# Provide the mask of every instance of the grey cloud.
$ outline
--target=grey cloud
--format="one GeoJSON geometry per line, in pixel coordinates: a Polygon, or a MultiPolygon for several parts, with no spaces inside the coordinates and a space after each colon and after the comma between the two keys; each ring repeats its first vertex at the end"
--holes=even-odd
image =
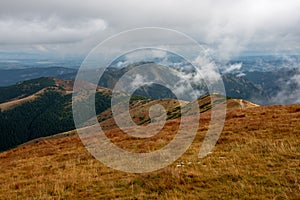
{"type": "MultiPolygon", "coordinates": [[[[55,50],[73,53],[75,48],[85,52],[110,35],[126,29],[147,26],[159,26],[179,30],[193,37],[199,42],[208,44],[215,49],[212,53],[223,59],[227,59],[244,51],[251,49],[262,51],[300,51],[300,46],[300,4],[299,0],[281,1],[262,0],[258,2],[250,0],[240,1],[235,0],[223,1],[219,0],[203,1],[192,0],[184,1],[177,0],[167,1],[116,0],[112,1],[96,0],[89,0],[85,1],[75,0],[66,2],[55,0],[50,1],[34,0],[13,0],[0,2],[0,42],[19,44],[41,44],[58,43],[55,50]],[[73,45],[60,45],[63,43],[73,43],[73,45]]],[[[53,49],[53,45],[44,48],[53,49]]]]}
{"type": "Polygon", "coordinates": [[[77,23],[68,23],[55,16],[52,16],[44,20],[38,18],[30,19],[31,20],[8,18],[4,19],[0,19],[0,44],[30,44],[65,43],[76,42],[83,39],[100,30],[105,29],[106,25],[105,21],[101,19],[93,19],[87,20],[77,21],[77,23]]]}

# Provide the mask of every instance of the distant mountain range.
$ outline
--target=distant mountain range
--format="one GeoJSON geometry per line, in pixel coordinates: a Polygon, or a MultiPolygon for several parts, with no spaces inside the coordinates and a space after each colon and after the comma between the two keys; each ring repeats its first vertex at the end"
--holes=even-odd
{"type": "MultiPolygon", "coordinates": [[[[270,71],[252,71],[242,72],[245,74],[229,73],[223,74],[222,77],[226,91],[226,95],[231,97],[245,99],[262,105],[279,104],[284,103],[272,97],[274,97],[283,90],[289,93],[293,93],[293,92],[297,86],[296,84],[287,84],[293,75],[299,73],[298,69],[292,68],[279,68],[281,69],[270,71]]],[[[53,77],[65,80],[75,80],[77,72],[77,70],[73,69],[58,67],[50,67],[48,68],[32,68],[22,69],[0,70],[0,86],[7,86],[22,81],[42,77],[53,77]]],[[[143,65],[158,65],[150,62],[143,62],[129,65],[123,68],[108,67],[99,82],[99,86],[100,86],[112,89],[120,78],[121,77],[132,68],[143,65]]],[[[153,84],[153,85],[140,87],[134,94],[147,97],[154,99],[167,98],[175,98],[175,95],[168,89],[161,85],[153,84]]],[[[85,72],[88,74],[96,73],[92,70],[85,72]]],[[[205,90],[205,87],[199,83],[199,87],[205,90]]],[[[284,102],[287,104],[293,103],[293,100],[284,102]]]]}
{"type": "Polygon", "coordinates": [[[39,78],[42,77],[57,77],[68,74],[76,74],[77,70],[75,69],[59,67],[49,67],[45,68],[34,68],[14,69],[0,69],[0,86],[8,86],[16,83],[22,81],[39,78]]]}

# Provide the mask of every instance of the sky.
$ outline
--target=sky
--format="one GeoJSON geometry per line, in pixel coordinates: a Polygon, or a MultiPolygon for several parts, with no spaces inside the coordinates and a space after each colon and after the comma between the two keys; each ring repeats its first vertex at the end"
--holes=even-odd
{"type": "Polygon", "coordinates": [[[0,56],[9,53],[28,54],[59,57],[69,57],[84,56],[100,42],[113,35],[125,30],[143,27],[160,27],[174,29],[190,36],[200,43],[209,46],[213,54],[222,59],[226,59],[245,54],[280,54],[284,53],[295,54],[300,54],[300,0],[262,0],[258,1],[248,0],[169,0],[112,0],[108,1],[100,0],[72,0],[68,1],[52,0],[1,0],[0,5],[0,56]]]}

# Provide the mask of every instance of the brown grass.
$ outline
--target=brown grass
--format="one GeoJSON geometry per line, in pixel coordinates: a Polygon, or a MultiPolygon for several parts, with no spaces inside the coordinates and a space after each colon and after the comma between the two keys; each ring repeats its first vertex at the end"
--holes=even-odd
{"type": "MultiPolygon", "coordinates": [[[[229,110],[227,115],[225,127],[213,153],[201,160],[197,158],[200,146],[208,126],[209,114],[204,112],[196,139],[187,152],[173,164],[164,169],[155,172],[143,174],[130,174],[110,169],[93,158],[82,145],[77,135],[66,136],[60,135],[44,139],[40,139],[6,152],[0,153],[0,199],[140,199],[300,199],[300,105],[292,105],[288,106],[276,106],[229,110]]],[[[150,147],[146,145],[140,145],[123,135],[119,135],[116,129],[106,132],[115,143],[124,147],[136,144],[139,152],[150,147]]],[[[170,129],[178,125],[178,119],[168,122],[163,133],[157,139],[154,145],[162,144],[171,138],[170,129]]]]}

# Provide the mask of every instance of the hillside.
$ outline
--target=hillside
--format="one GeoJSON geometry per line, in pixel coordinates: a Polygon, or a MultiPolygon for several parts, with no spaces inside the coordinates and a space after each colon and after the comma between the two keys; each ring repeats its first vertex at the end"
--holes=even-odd
{"type": "MultiPolygon", "coordinates": [[[[73,81],[66,81],[55,78],[50,78],[45,77],[22,82],[11,86],[0,87],[0,103],[0,151],[6,150],[36,138],[47,136],[75,129],[72,111],[72,93],[73,81]]],[[[140,125],[147,125],[150,121],[148,113],[150,107],[155,104],[159,103],[164,106],[167,112],[167,120],[174,119],[181,117],[179,101],[174,99],[165,99],[157,100],[135,95],[132,95],[130,102],[129,109],[134,122],[140,125]]],[[[111,129],[115,127],[115,123],[112,117],[110,109],[111,94],[111,90],[102,87],[98,87],[96,95],[96,111],[99,120],[105,129],[111,129]]],[[[212,108],[210,97],[206,95],[200,98],[198,102],[201,112],[207,112],[212,108]]],[[[240,100],[228,99],[229,110],[232,107],[241,107],[240,100]]],[[[181,101],[184,105],[189,106],[189,102],[181,101]]],[[[215,101],[216,104],[225,102],[215,101]]],[[[82,86],[89,83],[82,82],[82,86]]]]}
{"type": "MultiPolygon", "coordinates": [[[[180,103],[188,108],[191,103],[186,101],[179,101],[174,99],[170,99],[152,100],[142,97],[138,98],[135,97],[131,103],[129,108],[129,112],[134,122],[139,125],[145,125],[150,124],[151,120],[148,113],[150,107],[156,104],[159,104],[163,106],[167,112],[167,120],[170,120],[180,118],[182,113],[181,114],[180,103]]],[[[242,109],[254,107],[260,106],[245,100],[239,99],[234,99],[228,97],[226,101],[227,106],[227,110],[238,109],[242,109]]],[[[98,114],[98,120],[101,124],[102,128],[106,129],[110,129],[118,127],[112,117],[111,109],[108,109],[102,113],[98,114]]],[[[198,102],[200,113],[204,113],[210,111],[212,107],[211,96],[209,95],[204,95],[198,99],[198,102]]],[[[216,105],[220,104],[225,103],[223,97],[215,95],[215,101],[212,103],[216,105]]],[[[158,121],[163,119],[158,117],[156,120],[158,121]]]]}
{"type": "MultiPolygon", "coordinates": [[[[300,189],[299,181],[300,177],[299,165],[300,157],[300,105],[290,105],[286,106],[275,106],[232,109],[228,111],[224,129],[212,154],[201,160],[197,159],[198,151],[208,126],[209,112],[203,114],[197,136],[189,150],[173,164],[164,169],[155,172],[143,174],[129,174],[110,169],[93,158],[85,149],[75,132],[70,132],[46,138],[42,138],[0,154],[0,199],[111,199],[115,198],[126,199],[299,199],[300,189]]],[[[145,140],[132,140],[121,134],[118,129],[109,130],[105,133],[118,145],[129,150],[141,152],[159,147],[171,139],[174,134],[174,128],[179,124],[178,119],[167,121],[163,131],[153,138],[145,140]]]]}
{"type": "MultiPolygon", "coordinates": [[[[4,87],[0,87],[1,92],[0,97],[3,101],[0,105],[0,151],[6,150],[36,138],[47,136],[74,129],[75,128],[73,119],[72,108],[72,93],[73,81],[64,81],[53,78],[40,78],[27,81],[25,81],[15,85],[4,87]]],[[[97,104],[96,109],[98,114],[109,108],[110,99],[107,95],[107,90],[99,88],[99,90],[96,95],[97,104]]]]}

